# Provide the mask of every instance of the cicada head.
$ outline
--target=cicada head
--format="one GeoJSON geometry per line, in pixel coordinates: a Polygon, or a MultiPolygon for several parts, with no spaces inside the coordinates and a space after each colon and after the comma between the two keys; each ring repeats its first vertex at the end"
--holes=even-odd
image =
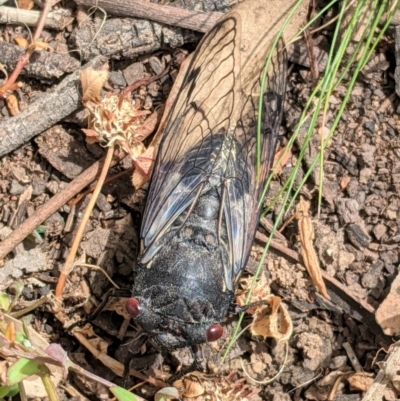
{"type": "MultiPolygon", "coordinates": [[[[162,349],[170,350],[218,340],[223,334],[223,327],[217,322],[220,317],[220,311],[217,313],[211,303],[201,296],[190,298],[170,287],[157,285],[147,289],[141,296],[129,298],[126,304],[127,310],[130,314],[149,336],[151,341],[157,348],[162,349]]],[[[229,300],[226,305],[229,306],[229,300]]]]}

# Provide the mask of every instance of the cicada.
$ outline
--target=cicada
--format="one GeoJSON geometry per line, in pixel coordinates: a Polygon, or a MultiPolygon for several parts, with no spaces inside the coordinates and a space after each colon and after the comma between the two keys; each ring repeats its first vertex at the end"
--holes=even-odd
{"type": "Polygon", "coordinates": [[[167,121],[152,175],[141,231],[141,249],[132,296],[127,303],[127,309],[157,347],[170,350],[216,340],[223,335],[222,322],[233,300],[235,285],[248,260],[260,213],[259,198],[271,167],[275,151],[285,95],[287,64],[283,46],[278,47],[273,56],[267,74],[265,90],[260,94],[260,79],[274,37],[279,27],[268,8],[271,3],[278,5],[279,1],[253,0],[240,4],[220,20],[204,37],[195,51],[167,121]],[[262,95],[261,136],[258,142],[256,132],[258,102],[262,95]]]}

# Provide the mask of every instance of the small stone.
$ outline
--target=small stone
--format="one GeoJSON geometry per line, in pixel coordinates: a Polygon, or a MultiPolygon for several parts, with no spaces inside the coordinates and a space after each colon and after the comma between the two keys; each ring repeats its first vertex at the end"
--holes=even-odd
{"type": "Polygon", "coordinates": [[[373,229],[372,231],[375,236],[377,240],[381,240],[380,239],[387,231],[387,227],[383,224],[377,224],[373,229]]]}
{"type": "Polygon", "coordinates": [[[138,62],[136,62],[127,67],[123,72],[123,75],[125,79],[127,84],[130,85],[136,81],[143,78],[144,76],[144,68],[142,63],[138,62]]]}
{"type": "Polygon", "coordinates": [[[365,288],[371,289],[377,286],[378,282],[378,277],[373,273],[367,272],[362,276],[361,281],[362,286],[365,288]]]}
{"type": "Polygon", "coordinates": [[[366,232],[364,230],[359,224],[350,224],[346,226],[345,230],[351,243],[358,249],[362,250],[363,248],[367,248],[370,242],[370,238],[366,232]]]}
{"type": "Polygon", "coordinates": [[[346,191],[350,198],[354,198],[356,195],[358,191],[358,181],[355,179],[351,179],[351,180],[346,187],[346,191]]]}
{"type": "Polygon", "coordinates": [[[358,212],[359,210],[359,205],[355,199],[341,198],[336,198],[334,202],[337,212],[344,224],[354,223],[360,220],[358,212]]]}
{"type": "Polygon", "coordinates": [[[347,270],[347,269],[355,260],[355,255],[352,253],[342,250],[340,252],[339,250],[338,263],[339,265],[341,270],[347,270]]]}
{"type": "Polygon", "coordinates": [[[51,236],[55,236],[60,235],[65,225],[65,222],[63,217],[57,212],[56,212],[45,221],[46,231],[47,234],[51,236]]]}
{"type": "Polygon", "coordinates": [[[36,196],[40,195],[44,193],[46,188],[46,182],[42,179],[37,176],[34,175],[32,178],[32,195],[36,196]]]}
{"type": "Polygon", "coordinates": [[[372,169],[370,168],[362,168],[364,169],[360,170],[359,179],[360,183],[367,184],[370,180],[372,173],[372,169]]]}
{"type": "Polygon", "coordinates": [[[109,75],[109,80],[110,84],[115,86],[124,87],[126,86],[126,82],[123,73],[120,71],[111,71],[109,75]]]}
{"type": "Polygon", "coordinates": [[[337,356],[333,358],[332,357],[331,363],[329,366],[329,368],[333,370],[337,370],[345,366],[347,366],[346,365],[348,358],[346,355],[340,355],[342,356],[337,356]]]}
{"type": "Polygon", "coordinates": [[[153,56],[151,57],[150,57],[148,61],[152,69],[155,73],[157,75],[161,74],[165,68],[165,67],[161,61],[157,57],[153,56]]]}
{"type": "Polygon", "coordinates": [[[104,213],[109,211],[112,207],[110,203],[108,202],[106,197],[104,194],[100,193],[98,198],[96,201],[96,206],[104,213]]]}
{"type": "Polygon", "coordinates": [[[375,131],[375,123],[371,121],[364,123],[364,126],[369,132],[374,133],[375,131]]]}
{"type": "Polygon", "coordinates": [[[374,165],[375,160],[374,156],[376,148],[375,146],[365,143],[361,145],[358,160],[359,165],[362,167],[370,167],[374,165]]]}
{"type": "Polygon", "coordinates": [[[347,285],[349,286],[354,284],[358,282],[358,278],[359,276],[351,271],[346,271],[345,274],[345,280],[347,285]]]}
{"type": "Polygon", "coordinates": [[[13,195],[21,195],[26,189],[26,187],[20,184],[17,180],[13,179],[11,183],[10,194],[13,195]]]}
{"type": "Polygon", "coordinates": [[[52,194],[54,195],[55,194],[58,192],[59,186],[58,182],[54,181],[51,181],[46,184],[46,186],[47,190],[52,194]]]}

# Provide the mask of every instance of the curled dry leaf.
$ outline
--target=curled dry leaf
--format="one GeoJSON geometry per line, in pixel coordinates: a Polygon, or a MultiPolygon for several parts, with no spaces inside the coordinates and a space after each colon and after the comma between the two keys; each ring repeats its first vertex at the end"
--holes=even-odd
{"type": "Polygon", "coordinates": [[[299,233],[299,237],[301,245],[301,254],[303,258],[305,266],[314,284],[325,298],[330,299],[328,294],[321,274],[318,257],[313,246],[314,232],[313,224],[309,216],[310,202],[301,197],[300,196],[300,201],[296,208],[295,216],[298,221],[299,233]]]}
{"type": "Polygon", "coordinates": [[[82,102],[85,103],[89,101],[93,101],[100,98],[101,90],[108,77],[108,72],[104,70],[96,70],[86,69],[81,71],[80,77],[82,89],[82,102]]]}
{"type": "Polygon", "coordinates": [[[347,378],[347,380],[349,384],[352,391],[360,391],[364,392],[366,391],[370,388],[374,381],[374,379],[371,374],[368,374],[364,372],[357,372],[347,378]]]}
{"type": "Polygon", "coordinates": [[[270,296],[267,300],[269,305],[258,307],[254,315],[250,328],[252,335],[259,336],[266,338],[274,338],[279,341],[284,341],[290,339],[293,329],[292,321],[289,314],[285,307],[281,302],[281,298],[276,296],[270,296]]]}
{"type": "Polygon", "coordinates": [[[194,373],[194,374],[191,373],[186,375],[182,378],[174,382],[173,386],[178,389],[180,396],[183,396],[187,398],[197,398],[205,393],[205,389],[201,383],[198,375],[194,373]]]}

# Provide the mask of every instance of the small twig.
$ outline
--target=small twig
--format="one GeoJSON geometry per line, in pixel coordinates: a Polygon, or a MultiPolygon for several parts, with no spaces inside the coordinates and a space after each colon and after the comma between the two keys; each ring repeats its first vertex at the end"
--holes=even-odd
{"type": "Polygon", "coordinates": [[[161,23],[193,30],[201,32],[208,32],[224,14],[219,12],[211,12],[207,13],[196,11],[192,11],[180,8],[137,0],[75,0],[75,3],[89,7],[100,7],[110,14],[128,17],[137,17],[150,20],[161,23]]]}
{"type": "Polygon", "coordinates": [[[342,345],[346,352],[355,371],[356,372],[363,372],[363,369],[352,347],[349,342],[346,342],[342,344],[342,345]]]}
{"type": "Polygon", "coordinates": [[[97,182],[96,187],[90,200],[88,204],[77,231],[72,245],[63,268],[62,268],[56,288],[55,293],[56,298],[61,298],[63,293],[63,289],[67,278],[69,274],[72,270],[77,251],[83,235],[87,223],[90,217],[91,213],[102,187],[111,164],[112,159],[114,151],[114,146],[110,146],[107,150],[106,158],[105,159],[100,176],[97,182]]]}
{"type": "Polygon", "coordinates": [[[139,379],[147,382],[156,387],[162,388],[167,387],[169,385],[161,381],[148,376],[144,375],[136,370],[135,370],[131,368],[129,371],[129,374],[139,379]]]}
{"type": "MultiPolygon", "coordinates": [[[[29,26],[36,26],[42,14],[42,11],[32,10],[19,9],[12,7],[2,6],[0,9],[0,23],[3,24],[7,23],[13,25],[19,24],[29,26]]],[[[72,22],[74,18],[71,16],[71,12],[69,10],[59,9],[48,14],[45,20],[44,27],[50,29],[63,30],[66,26],[72,22]]]]}
{"type": "Polygon", "coordinates": [[[53,0],[46,0],[45,6],[41,13],[41,15],[36,28],[35,33],[33,37],[30,45],[23,56],[21,56],[18,62],[13,71],[4,84],[0,89],[0,97],[7,97],[11,92],[15,90],[16,86],[16,82],[23,68],[29,63],[29,59],[36,49],[35,43],[39,38],[42,32],[45,22],[47,16],[53,3],[53,0]]]}
{"type": "Polygon", "coordinates": [[[36,27],[35,33],[33,36],[32,40],[32,44],[37,41],[42,33],[48,13],[49,13],[51,8],[53,5],[53,0],[46,0],[45,3],[44,7],[41,12],[41,16],[36,27]]]}
{"type": "MultiPolygon", "coordinates": [[[[99,172],[103,162],[100,161],[95,163],[72,181],[60,192],[54,196],[45,204],[41,206],[27,219],[7,237],[0,244],[0,260],[4,258],[11,251],[42,223],[59,209],[84,188],[93,181],[94,181],[99,172]]],[[[116,161],[117,162],[122,158],[121,154],[116,161]]]]}
{"type": "Polygon", "coordinates": [[[34,310],[40,306],[48,301],[48,296],[46,295],[36,301],[31,305],[27,307],[22,309],[15,312],[10,312],[9,315],[14,318],[17,319],[34,310]]]}

